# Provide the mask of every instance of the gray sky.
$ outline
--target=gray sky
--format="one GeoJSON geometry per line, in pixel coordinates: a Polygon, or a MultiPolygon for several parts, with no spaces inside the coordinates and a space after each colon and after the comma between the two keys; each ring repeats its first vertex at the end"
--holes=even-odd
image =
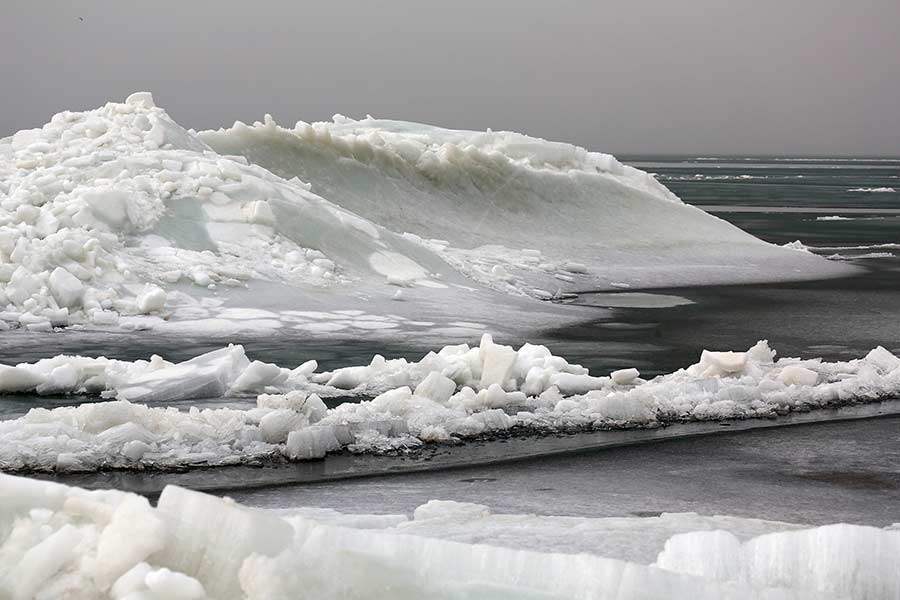
{"type": "Polygon", "coordinates": [[[449,0],[440,1],[216,2],[143,0],[139,2],[49,2],[6,0],[0,7],[0,135],[40,125],[59,110],[91,108],[145,88],[182,125],[199,129],[259,119],[268,111],[282,124],[328,119],[335,113],[405,119],[458,128],[515,130],[615,153],[900,154],[900,0],[622,1],[605,2],[449,0]]]}

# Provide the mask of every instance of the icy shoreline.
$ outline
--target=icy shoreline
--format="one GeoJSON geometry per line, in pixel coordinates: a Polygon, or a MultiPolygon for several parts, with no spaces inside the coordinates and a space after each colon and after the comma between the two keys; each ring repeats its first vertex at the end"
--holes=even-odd
{"type": "Polygon", "coordinates": [[[642,598],[758,599],[845,598],[884,600],[900,595],[900,577],[893,565],[900,547],[900,530],[840,524],[807,529],[799,525],[732,517],[706,517],[693,514],[666,514],[652,518],[573,518],[494,514],[483,505],[432,501],[417,508],[411,518],[404,515],[345,515],[333,511],[301,508],[277,513],[250,509],[229,501],[169,485],[154,508],[142,497],[112,490],[90,491],[0,474],[0,582],[11,598],[48,597],[165,600],[235,599],[264,600],[310,595],[319,598],[578,598],[635,599],[642,598]]]}
{"type": "Polygon", "coordinates": [[[6,470],[91,471],[102,469],[159,469],[246,464],[261,460],[312,460],[337,451],[386,453],[410,451],[429,443],[444,443],[520,431],[544,432],[657,427],[677,422],[776,417],[792,412],[870,402],[900,396],[900,359],[880,346],[857,361],[828,363],[818,359],[775,358],[775,353],[762,341],[746,352],[704,352],[696,365],[645,381],[636,369],[623,369],[599,378],[553,354],[545,347],[526,344],[517,350],[495,343],[485,334],[479,346],[448,346],[415,362],[377,356],[368,364],[318,373],[315,360],[291,369],[247,359],[241,346],[230,346],[175,365],[158,358],[134,362],[63,356],[15,366],[0,366],[0,391],[42,393],[101,393],[116,400],[52,409],[37,408],[16,419],[0,422],[0,466],[6,470]],[[256,395],[256,408],[179,409],[165,405],[178,400],[256,395]],[[358,396],[375,398],[328,408],[321,397],[358,396]]]}

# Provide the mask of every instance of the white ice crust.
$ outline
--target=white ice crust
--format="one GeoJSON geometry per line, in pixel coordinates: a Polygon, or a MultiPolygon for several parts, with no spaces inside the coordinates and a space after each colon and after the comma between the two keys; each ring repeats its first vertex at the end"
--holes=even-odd
{"type": "Polygon", "coordinates": [[[348,598],[635,599],[643,598],[702,599],[825,599],[888,600],[900,594],[900,572],[895,567],[900,544],[900,530],[839,524],[807,529],[789,524],[731,517],[704,517],[692,514],[665,514],[657,518],[574,518],[492,514],[486,506],[433,501],[417,508],[413,516],[342,515],[333,511],[305,510],[279,515],[243,507],[231,501],[169,485],[154,508],[142,497],[118,491],[87,491],[58,484],[0,474],[0,589],[12,600],[35,598],[162,600],[267,600],[301,597],[344,599],[348,598]]]}
{"type": "Polygon", "coordinates": [[[130,362],[100,358],[61,356],[16,366],[0,366],[0,391],[45,394],[98,393],[116,400],[49,409],[36,408],[19,418],[0,422],[0,468],[73,471],[106,468],[167,468],[197,465],[226,465],[270,459],[302,460],[320,458],[333,451],[370,452],[406,451],[430,442],[438,443],[499,433],[514,428],[543,431],[654,427],[674,422],[773,417],[791,412],[880,400],[900,395],[900,359],[880,346],[862,358],[845,362],[776,357],[764,340],[745,352],[703,352],[697,364],[646,382],[636,369],[623,369],[598,377],[537,345],[526,344],[516,350],[484,335],[479,346],[454,345],[429,353],[417,362],[376,356],[368,365],[318,372],[315,360],[291,369],[248,359],[241,346],[229,346],[174,365],[156,356],[147,361],[130,362]],[[168,404],[179,400],[256,395],[256,408],[177,408],[168,404]],[[327,408],[321,397],[344,395],[377,397],[327,408]]]}
{"type": "Polygon", "coordinates": [[[392,121],[347,121],[281,129],[268,117],[264,123],[200,135],[179,126],[144,92],[87,112],[60,112],[41,128],[21,131],[0,141],[0,322],[42,332],[72,324],[143,329],[150,322],[121,317],[147,314],[159,320],[193,320],[213,307],[311,309],[327,299],[334,308],[350,308],[349,299],[362,294],[386,314],[392,298],[417,303],[425,296],[443,297],[449,307],[475,302],[474,291],[485,286],[516,295],[546,299],[565,292],[626,282],[636,286],[825,276],[844,269],[815,256],[784,251],[680,201],[651,176],[603,154],[519,134],[462,132],[392,121]],[[397,287],[418,289],[416,294],[397,293],[397,287]]]}

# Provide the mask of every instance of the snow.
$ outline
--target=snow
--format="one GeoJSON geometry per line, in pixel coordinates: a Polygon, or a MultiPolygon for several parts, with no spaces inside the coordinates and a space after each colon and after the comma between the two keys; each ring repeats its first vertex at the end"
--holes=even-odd
{"type": "Polygon", "coordinates": [[[322,598],[603,598],[607,599],[666,598],[716,599],[727,598],[853,598],[875,600],[895,598],[900,590],[900,575],[893,565],[900,546],[900,530],[839,524],[809,529],[799,525],[733,517],[667,514],[651,518],[584,518],[494,514],[486,506],[433,501],[417,508],[412,515],[346,515],[320,509],[297,508],[277,514],[243,507],[229,500],[170,486],[164,490],[156,507],[134,494],[108,490],[91,491],[0,474],[0,582],[10,598],[103,598],[257,600],[303,596],[322,598]]]}
{"type": "Polygon", "coordinates": [[[775,417],[792,412],[882,400],[900,395],[900,359],[880,346],[858,360],[831,363],[818,359],[780,358],[763,340],[745,352],[703,351],[697,364],[645,381],[637,369],[620,369],[606,376],[595,376],[543,346],[525,344],[517,349],[497,343],[486,333],[478,346],[449,345],[416,361],[376,356],[367,364],[320,372],[314,360],[292,369],[249,359],[241,346],[231,345],[174,365],[157,356],[134,362],[64,355],[14,366],[0,365],[0,393],[27,392],[42,394],[98,394],[115,400],[52,409],[34,408],[22,417],[0,422],[0,467],[10,470],[90,471],[100,469],[172,468],[321,458],[330,452],[406,452],[428,444],[469,439],[516,429],[536,432],[656,427],[676,422],[775,417]],[[175,401],[256,395],[255,408],[197,408],[180,410],[167,404],[175,401]],[[321,397],[356,396],[365,398],[328,409],[321,397]]]}

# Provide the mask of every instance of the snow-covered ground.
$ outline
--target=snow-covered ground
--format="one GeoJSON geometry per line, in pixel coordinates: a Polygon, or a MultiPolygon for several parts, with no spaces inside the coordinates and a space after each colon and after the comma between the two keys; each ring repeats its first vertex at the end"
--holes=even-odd
{"type": "Polygon", "coordinates": [[[495,343],[485,334],[479,346],[449,345],[414,362],[375,356],[369,364],[320,372],[314,359],[292,369],[248,359],[241,346],[229,346],[174,365],[158,357],[135,362],[61,355],[34,363],[0,367],[0,391],[45,394],[97,393],[116,400],[51,409],[36,408],[19,418],[0,422],[0,468],[21,470],[90,471],[105,468],[164,468],[237,464],[264,460],[299,460],[320,458],[333,451],[384,452],[412,450],[426,443],[444,443],[517,429],[540,431],[655,427],[675,422],[772,417],[789,412],[875,401],[900,395],[900,359],[880,346],[858,360],[828,363],[820,359],[776,358],[764,340],[745,352],[703,352],[696,365],[646,381],[636,369],[622,369],[601,377],[552,353],[544,346],[526,344],[518,349],[495,343]],[[254,409],[193,407],[184,412],[166,404],[189,399],[257,395],[254,409]],[[344,402],[329,410],[321,398],[331,396],[376,397],[358,402],[344,402]]]}
{"type": "Polygon", "coordinates": [[[41,598],[159,600],[239,599],[318,598],[601,598],[605,599],[682,598],[719,600],[727,598],[888,600],[900,596],[900,572],[895,567],[900,545],[900,530],[839,524],[809,529],[785,523],[728,517],[705,517],[693,514],[666,514],[653,518],[575,518],[493,514],[486,506],[433,501],[417,508],[413,515],[346,515],[318,508],[274,513],[245,508],[230,501],[172,486],[164,490],[155,509],[142,497],[118,491],[91,491],[0,474],[0,587],[10,599],[41,598]]]}
{"type": "MultiPolygon", "coordinates": [[[[359,311],[448,326],[461,318],[524,325],[523,307],[578,289],[813,278],[847,272],[847,267],[765,243],[681,201],[649,175],[602,154],[512,133],[462,132],[392,121],[339,119],[285,130],[271,122],[200,134],[178,126],[145,92],[126,99],[88,112],[61,112],[40,129],[24,130],[0,141],[0,309],[0,328],[23,327],[37,332],[78,323],[100,328],[196,330],[210,333],[295,327],[317,337],[352,332],[345,323],[321,322],[302,313],[359,311]]],[[[369,324],[369,330],[396,328],[396,320],[369,324]]],[[[533,309],[571,317],[565,307],[533,309]]]]}

